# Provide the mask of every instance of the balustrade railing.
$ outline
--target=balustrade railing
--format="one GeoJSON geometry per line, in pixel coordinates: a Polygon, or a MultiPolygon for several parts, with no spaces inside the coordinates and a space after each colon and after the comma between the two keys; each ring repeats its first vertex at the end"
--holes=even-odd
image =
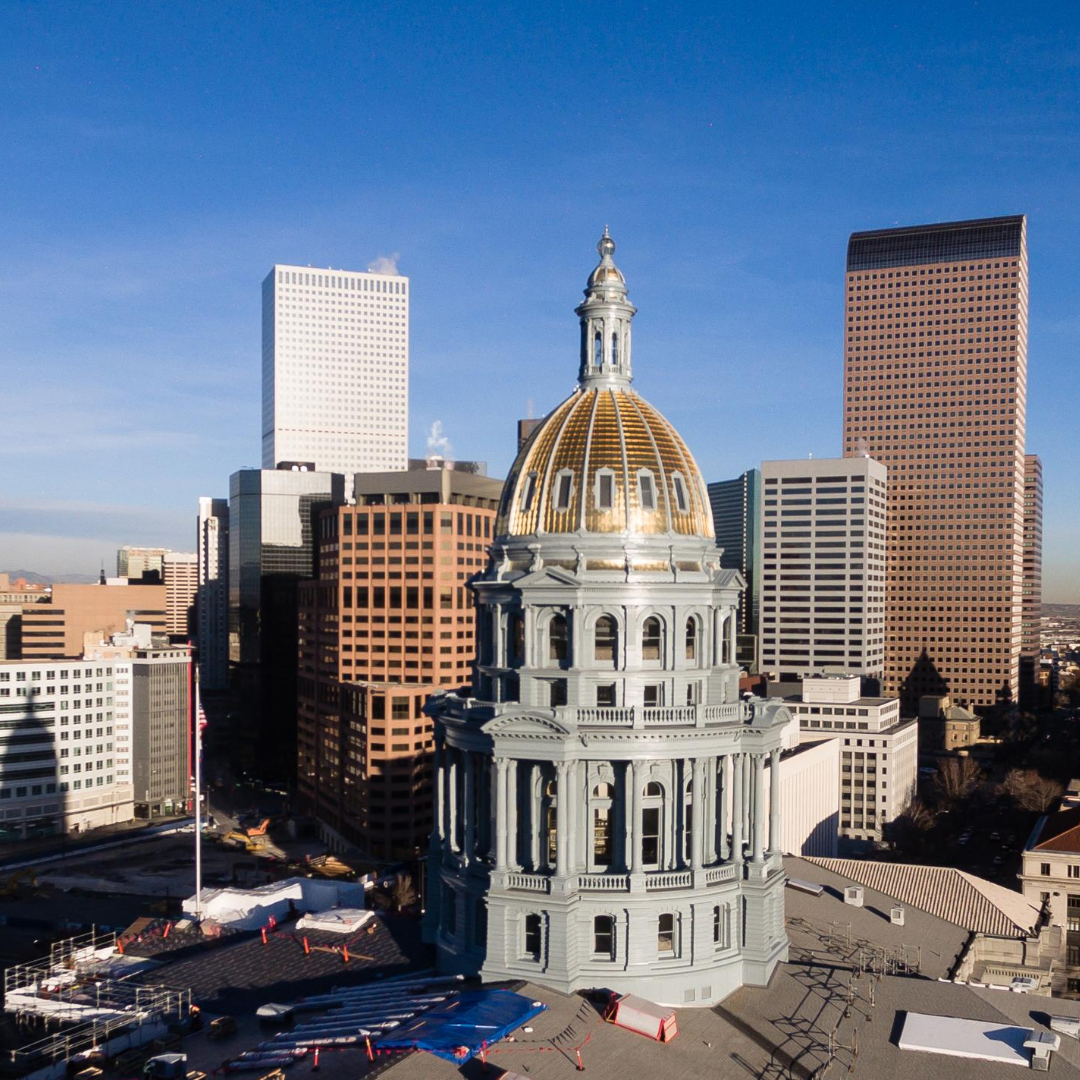
{"type": "Polygon", "coordinates": [[[543,875],[523,873],[509,873],[507,877],[507,888],[546,893],[550,892],[550,878],[543,875]]]}
{"type": "Polygon", "coordinates": [[[631,728],[637,726],[653,727],[664,726],[696,726],[702,723],[743,723],[749,715],[749,706],[740,701],[721,705],[658,706],[654,707],[627,706],[623,707],[571,707],[563,710],[564,714],[574,717],[580,726],[605,726],[631,728]]]}
{"type": "Polygon", "coordinates": [[[584,891],[625,891],[629,889],[629,876],[625,874],[589,874],[578,877],[578,889],[584,891]]]}
{"type": "Polygon", "coordinates": [[[690,887],[693,882],[693,871],[663,872],[650,873],[646,877],[646,891],[652,891],[690,887]]]}
{"type": "Polygon", "coordinates": [[[711,885],[730,880],[734,880],[736,876],[736,868],[734,864],[729,863],[707,868],[705,872],[705,879],[706,885],[711,885]]]}

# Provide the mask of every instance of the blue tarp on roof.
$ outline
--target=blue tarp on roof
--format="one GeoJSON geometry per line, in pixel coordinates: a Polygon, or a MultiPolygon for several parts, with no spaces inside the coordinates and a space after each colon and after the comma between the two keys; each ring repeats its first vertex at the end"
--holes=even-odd
{"type": "Polygon", "coordinates": [[[482,990],[462,993],[379,1038],[378,1046],[395,1049],[415,1048],[428,1051],[457,1064],[463,1064],[479,1053],[484,1043],[490,1046],[547,1008],[518,994],[505,990],[482,990]]]}

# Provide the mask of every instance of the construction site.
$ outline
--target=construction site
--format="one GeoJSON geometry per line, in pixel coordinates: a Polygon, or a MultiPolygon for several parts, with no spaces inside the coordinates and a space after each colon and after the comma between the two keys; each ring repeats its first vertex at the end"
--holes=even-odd
{"type": "MultiPolygon", "coordinates": [[[[121,929],[96,929],[38,943],[39,956],[6,965],[0,1037],[0,1077],[93,1080],[203,1080],[212,1075],[247,1073],[257,1080],[278,1080],[316,1070],[344,1080],[392,1071],[395,1080],[559,1079],[584,1071],[614,1080],[641,1075],[719,1076],[722,1080],[904,1076],[911,1080],[937,1080],[946,1067],[954,1080],[982,1080],[988,1063],[1009,1062],[1071,1080],[1080,1080],[1080,1003],[1041,996],[1035,979],[991,984],[971,976],[972,929],[853,881],[811,860],[787,859],[786,928],[791,950],[766,987],[745,986],[712,1008],[657,1003],[611,992],[602,981],[590,991],[565,996],[543,985],[543,978],[486,984],[436,972],[413,911],[371,901],[380,886],[317,856],[283,863],[304,871],[252,882],[210,881],[198,897],[179,894],[169,913],[152,910],[161,902],[130,894],[78,896],[25,876],[0,901],[0,938],[37,906],[54,918],[57,905],[85,905],[85,917],[130,918],[121,929]]],[[[227,845],[208,840],[208,865],[221,880],[252,853],[235,838],[227,845]]],[[[130,875],[168,879],[172,839],[130,875]]],[[[103,862],[96,872],[104,881],[119,873],[103,862]]]]}

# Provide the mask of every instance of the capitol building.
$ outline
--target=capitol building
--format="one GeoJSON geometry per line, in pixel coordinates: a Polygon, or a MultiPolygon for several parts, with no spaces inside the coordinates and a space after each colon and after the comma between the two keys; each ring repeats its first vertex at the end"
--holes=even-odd
{"type": "Polygon", "coordinates": [[[425,931],[443,969],[493,980],[524,979],[566,992],[599,986],[673,1005],[712,1005],[742,985],[763,985],[787,952],[781,855],[778,771],[783,729],[791,718],[783,704],[740,698],[735,660],[736,609],[744,583],[738,571],[721,568],[704,482],[688,448],[670,423],[632,388],[633,307],[606,229],[581,305],[578,387],[541,422],[519,453],[504,488],[488,569],[477,581],[478,651],[472,697],[441,693],[427,707],[437,723],[438,809],[430,846],[425,931]]]}

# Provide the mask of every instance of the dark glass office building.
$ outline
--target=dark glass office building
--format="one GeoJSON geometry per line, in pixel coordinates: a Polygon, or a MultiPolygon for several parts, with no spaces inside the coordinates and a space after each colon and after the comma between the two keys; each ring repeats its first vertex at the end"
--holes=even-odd
{"type": "Polygon", "coordinates": [[[761,471],[752,468],[735,479],[707,484],[717,543],[722,548],[721,565],[727,569],[738,569],[748,583],[738,613],[736,657],[738,663],[753,672],[758,671],[759,655],[761,564],[762,555],[761,536],[761,471]]]}

